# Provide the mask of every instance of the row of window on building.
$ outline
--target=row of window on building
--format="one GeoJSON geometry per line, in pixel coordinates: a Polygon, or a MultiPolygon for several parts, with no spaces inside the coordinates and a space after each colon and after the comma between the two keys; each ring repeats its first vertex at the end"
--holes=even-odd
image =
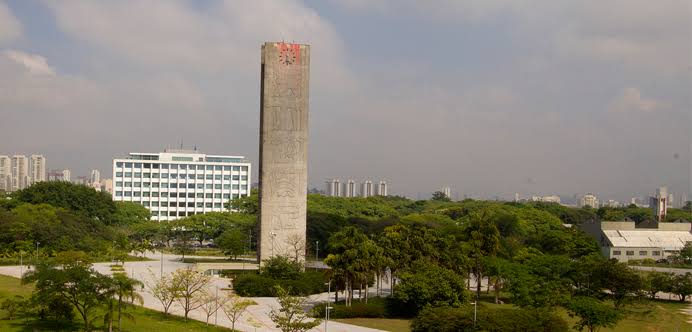
{"type": "Polygon", "coordinates": [[[249,167],[245,166],[233,166],[211,165],[180,164],[156,163],[143,163],[121,162],[116,162],[116,168],[135,169],[152,169],[195,170],[218,171],[236,171],[247,172],[249,167]]]}
{"type": "Polygon", "coordinates": [[[153,217],[167,217],[165,216],[172,217],[183,217],[195,215],[200,214],[204,214],[204,212],[182,211],[157,211],[155,210],[150,212],[153,217]]]}
{"type": "Polygon", "coordinates": [[[205,174],[197,174],[153,173],[145,173],[135,172],[133,175],[133,172],[116,172],[115,174],[116,178],[130,178],[159,179],[173,179],[206,180],[221,180],[228,181],[232,180],[237,181],[242,180],[246,181],[249,177],[246,175],[237,175],[205,174]]]}
{"type": "MultiPolygon", "coordinates": [[[[216,183],[218,184],[188,183],[170,183],[130,182],[126,182],[116,181],[116,188],[142,188],[183,189],[201,189],[236,190],[240,190],[240,184],[224,184],[216,183]]],[[[247,187],[246,183],[243,187],[247,187]]]]}
{"type": "Polygon", "coordinates": [[[122,197],[151,197],[156,198],[160,197],[165,198],[186,198],[209,199],[235,199],[239,197],[239,194],[219,193],[188,193],[180,192],[182,193],[155,192],[119,191],[115,191],[115,196],[119,198],[122,197]]]}
{"type": "MultiPolygon", "coordinates": [[[[632,250],[627,250],[629,251],[625,251],[625,255],[628,256],[634,256],[636,251],[632,250]]],[[[651,251],[651,256],[661,256],[661,251],[651,251]]],[[[648,256],[648,251],[644,250],[640,251],[639,252],[639,256],[648,256]]],[[[623,253],[619,250],[614,250],[613,252],[613,256],[619,256],[623,253]]]]}

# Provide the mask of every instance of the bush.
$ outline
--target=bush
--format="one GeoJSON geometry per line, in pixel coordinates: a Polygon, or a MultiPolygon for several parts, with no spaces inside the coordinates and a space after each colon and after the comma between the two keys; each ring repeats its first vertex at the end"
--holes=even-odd
{"type": "Polygon", "coordinates": [[[478,308],[476,327],[474,329],[473,316],[473,307],[458,308],[444,307],[425,307],[412,322],[411,326],[413,332],[422,331],[471,331],[478,330],[492,332],[538,332],[549,331],[560,332],[569,330],[567,322],[555,313],[545,309],[517,309],[509,308],[489,309],[482,307],[478,308]]]}
{"type": "Polygon", "coordinates": [[[469,314],[468,310],[464,310],[459,308],[443,307],[439,307],[435,308],[431,307],[425,307],[411,323],[411,332],[418,332],[432,331],[441,332],[453,332],[474,331],[473,312],[469,314]]]}
{"type": "Polygon", "coordinates": [[[470,297],[466,288],[466,284],[464,279],[453,271],[428,262],[417,262],[410,271],[405,272],[400,275],[400,283],[396,285],[393,297],[395,301],[391,301],[391,310],[395,312],[399,312],[404,315],[414,316],[423,308],[429,305],[439,307],[447,306],[454,307],[459,307],[470,297]]]}
{"type": "Polygon", "coordinates": [[[278,285],[284,289],[288,290],[291,295],[297,295],[304,296],[324,292],[328,289],[324,284],[326,281],[324,274],[321,272],[310,271],[298,274],[297,279],[275,279],[263,274],[245,274],[237,275],[233,282],[233,288],[238,295],[246,297],[267,297],[274,296],[274,287],[278,285]]]}

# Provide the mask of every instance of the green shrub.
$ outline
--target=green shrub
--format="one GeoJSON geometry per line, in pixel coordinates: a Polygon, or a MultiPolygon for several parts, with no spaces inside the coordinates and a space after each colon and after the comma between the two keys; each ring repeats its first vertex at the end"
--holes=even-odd
{"type": "Polygon", "coordinates": [[[458,308],[444,307],[426,307],[420,311],[418,315],[411,323],[411,332],[418,332],[430,331],[443,332],[453,332],[474,331],[473,315],[472,311],[469,315],[469,311],[458,308]]]}
{"type": "Polygon", "coordinates": [[[245,274],[237,275],[233,282],[233,288],[238,295],[248,297],[267,297],[274,296],[273,292],[274,286],[280,286],[284,289],[289,290],[290,294],[304,296],[323,292],[327,290],[324,284],[326,280],[322,272],[309,271],[298,274],[297,279],[276,279],[269,277],[264,274],[245,274]]]}
{"type": "Polygon", "coordinates": [[[439,307],[427,307],[420,311],[419,315],[413,320],[411,326],[413,332],[422,331],[472,331],[476,330],[492,332],[536,332],[551,331],[556,332],[569,331],[568,323],[554,312],[547,309],[522,309],[506,308],[490,309],[482,307],[478,308],[476,325],[475,330],[473,321],[474,309],[468,306],[463,308],[439,307]]]}

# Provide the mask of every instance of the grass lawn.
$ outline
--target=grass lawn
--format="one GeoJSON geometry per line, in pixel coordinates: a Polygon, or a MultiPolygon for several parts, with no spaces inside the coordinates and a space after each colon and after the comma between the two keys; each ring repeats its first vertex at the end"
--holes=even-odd
{"type": "MultiPolygon", "coordinates": [[[[127,309],[134,317],[134,321],[123,319],[123,331],[132,332],[140,331],[145,332],[161,331],[178,332],[217,331],[231,331],[230,329],[207,326],[202,322],[191,320],[185,322],[182,317],[172,316],[164,316],[163,313],[137,306],[138,307],[127,309]]],[[[6,315],[5,311],[0,310],[0,331],[73,331],[81,329],[81,318],[77,315],[73,324],[65,326],[58,326],[47,324],[38,324],[17,319],[13,320],[9,320],[5,319],[6,315]]],[[[31,294],[33,287],[30,285],[21,285],[19,279],[0,275],[0,298],[21,295],[27,297],[31,294]]],[[[96,325],[94,330],[103,330],[103,319],[95,319],[96,325]]],[[[98,316],[103,313],[97,313],[98,316]]]]}
{"type": "Polygon", "coordinates": [[[410,320],[404,319],[371,318],[352,318],[348,319],[335,319],[335,321],[360,326],[394,332],[403,332],[410,331],[410,320]]]}

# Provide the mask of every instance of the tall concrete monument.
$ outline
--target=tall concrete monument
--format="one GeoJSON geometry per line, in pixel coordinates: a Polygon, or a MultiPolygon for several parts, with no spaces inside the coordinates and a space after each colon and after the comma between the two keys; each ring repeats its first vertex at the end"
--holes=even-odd
{"type": "Polygon", "coordinates": [[[260,138],[259,188],[260,224],[258,256],[260,262],[274,256],[280,255],[305,260],[306,233],[307,165],[310,45],[291,44],[280,42],[267,42],[262,47],[261,63],[260,138]]]}

